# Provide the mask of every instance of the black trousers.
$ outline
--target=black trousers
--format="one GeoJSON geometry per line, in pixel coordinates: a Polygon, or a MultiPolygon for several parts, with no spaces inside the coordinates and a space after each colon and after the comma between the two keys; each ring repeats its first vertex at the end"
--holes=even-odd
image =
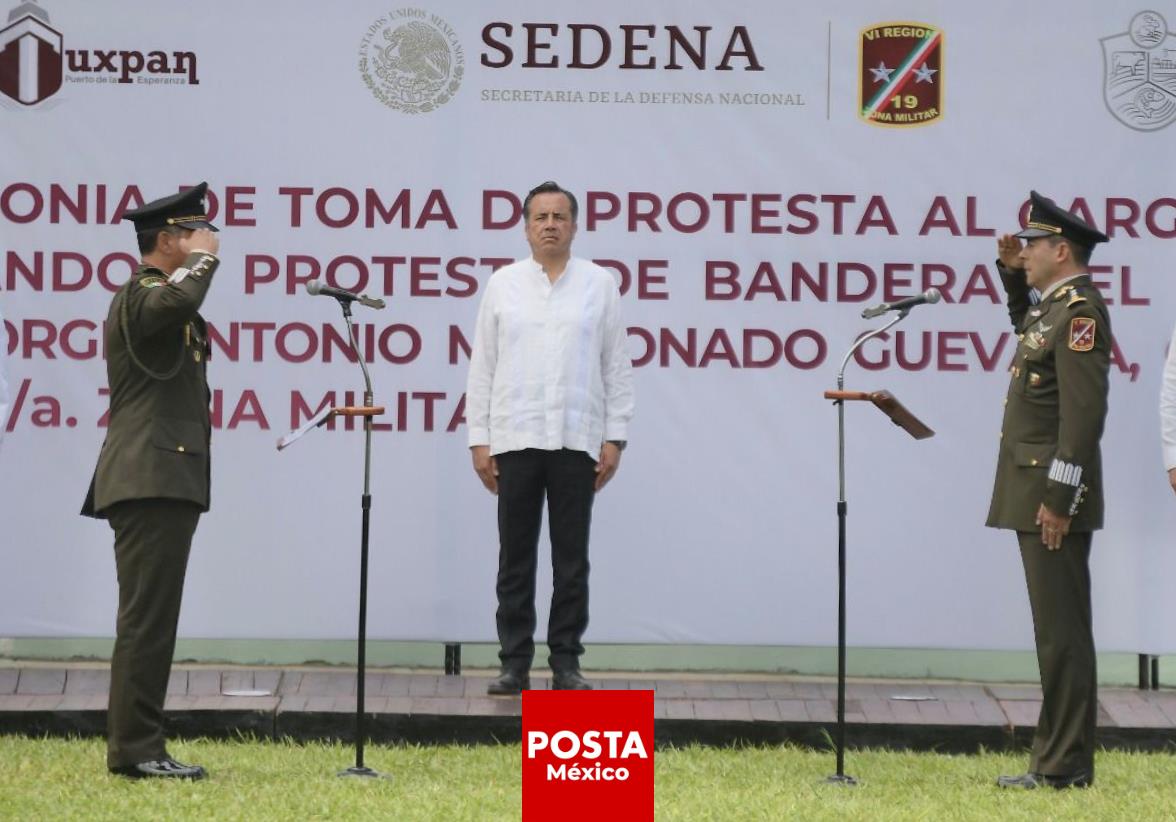
{"type": "Polygon", "coordinates": [[[120,767],[165,756],[164,705],[174,650],[184,582],[192,538],[201,512],[196,504],[180,500],[147,499],[117,503],[105,513],[115,533],[115,556],[119,589],[119,601],[108,710],[108,767],[120,767]]]}
{"type": "Polygon", "coordinates": [[[584,650],[580,640],[588,624],[589,534],[592,504],[594,500],[595,462],[586,452],[564,449],[556,451],[528,449],[498,454],[498,516],[500,547],[497,593],[498,605],[496,619],[503,667],[521,671],[530,669],[534,655],[534,633],[536,625],[535,592],[538,547],[545,496],[548,504],[549,531],[552,548],[553,590],[548,628],[549,664],[553,670],[575,669],[584,650]]]}
{"type": "Polygon", "coordinates": [[[1092,533],[1072,533],[1065,537],[1060,550],[1051,552],[1042,544],[1040,532],[1017,532],[1032,611],[1043,695],[1043,701],[1034,738],[1029,771],[1049,775],[1067,775],[1083,772],[1093,775],[1097,708],[1097,676],[1092,624],[1091,588],[1088,564],[1092,533]]]}

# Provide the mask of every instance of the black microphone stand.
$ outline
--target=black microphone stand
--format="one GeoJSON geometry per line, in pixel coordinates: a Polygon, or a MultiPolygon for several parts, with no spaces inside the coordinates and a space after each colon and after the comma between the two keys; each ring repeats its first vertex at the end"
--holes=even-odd
{"type": "MultiPolygon", "coordinates": [[[[366,625],[371,498],[370,489],[372,426],[373,422],[371,414],[364,414],[365,449],[363,493],[361,499],[362,512],[357,647],[357,660],[355,765],[339,772],[337,776],[372,777],[388,777],[364,765],[364,750],[366,738],[365,685],[366,675],[366,625]]],[[[348,329],[351,342],[363,374],[365,387],[363,402],[364,408],[372,408],[374,399],[370,377],[357,338],[352,318],[351,300],[337,298],[348,329]]]]}
{"type": "MultiPolygon", "coordinates": [[[[838,660],[836,750],[836,773],[826,778],[826,782],[849,786],[857,785],[857,779],[844,773],[845,724],[846,629],[846,580],[847,576],[846,545],[846,531],[847,505],[845,493],[845,400],[837,400],[838,420],[839,497],[837,504],[838,530],[838,660]]],[[[843,359],[837,378],[837,391],[844,391],[844,372],[852,356],[865,342],[883,333],[904,319],[909,313],[909,307],[900,311],[895,318],[879,329],[860,335],[843,359]]]]}

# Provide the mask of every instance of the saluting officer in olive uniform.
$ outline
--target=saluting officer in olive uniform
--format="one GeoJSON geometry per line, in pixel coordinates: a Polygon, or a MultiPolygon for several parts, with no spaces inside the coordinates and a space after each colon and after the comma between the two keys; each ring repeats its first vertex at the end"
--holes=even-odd
{"type": "Polygon", "coordinates": [[[997,780],[1003,788],[1084,787],[1093,783],[1097,700],[1089,567],[1092,532],[1103,526],[1103,495],[1099,444],[1107,411],[1108,375],[1112,338],[1107,308],[1086,271],[1091,249],[1108,237],[1034,191],[1026,230],[998,239],[998,269],[1006,291],[1009,314],[1019,339],[1006,401],[994,490],[986,525],[1017,531],[1033,618],[1043,695],[1028,773],[997,780]]]}
{"type": "Polygon", "coordinates": [[[128,777],[204,778],[204,768],[176,763],[165,750],[163,709],[173,655],[184,580],[192,538],[201,513],[209,509],[210,394],[205,374],[209,350],[205,322],[198,313],[218,265],[216,228],[208,222],[203,201],[208,184],[151,202],[123,216],[135,223],[143,263],[112,299],[105,330],[110,401],[109,425],[82,514],[107,519],[114,532],[119,601],[108,713],[108,769],[128,777]]]}

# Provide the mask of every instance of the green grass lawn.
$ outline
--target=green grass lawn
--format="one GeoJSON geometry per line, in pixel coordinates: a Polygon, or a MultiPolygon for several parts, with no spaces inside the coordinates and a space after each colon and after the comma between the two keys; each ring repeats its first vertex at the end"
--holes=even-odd
{"type": "MultiPolygon", "coordinates": [[[[118,819],[225,820],[380,819],[411,820],[518,820],[520,813],[520,749],[518,745],[494,747],[369,747],[365,763],[392,776],[386,780],[338,779],[334,772],[353,763],[353,749],[343,745],[192,741],[171,743],[172,753],[183,761],[204,764],[211,778],[201,783],[134,782],[106,774],[102,740],[73,740],[0,737],[0,820],[118,819]]],[[[1166,754],[1099,753],[1097,786],[1085,791],[1004,792],[992,785],[997,774],[1023,771],[1026,757],[1005,755],[957,756],[869,751],[849,751],[846,770],[862,782],[856,789],[822,784],[835,765],[830,753],[788,748],[658,750],[655,757],[657,820],[1037,820],[1176,820],[1176,757],[1166,754]]]]}

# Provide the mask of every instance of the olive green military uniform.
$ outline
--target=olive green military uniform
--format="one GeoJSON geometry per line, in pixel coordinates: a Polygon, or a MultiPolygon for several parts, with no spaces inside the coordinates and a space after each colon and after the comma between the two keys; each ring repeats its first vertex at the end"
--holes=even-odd
{"type": "Polygon", "coordinates": [[[144,264],[113,297],[106,324],[107,369],[110,389],[109,426],[82,514],[107,519],[114,531],[119,603],[108,716],[108,767],[115,768],[164,757],[163,708],[171,666],[190,543],[200,514],[209,509],[210,396],[205,372],[209,350],[205,322],[198,313],[219,262],[211,253],[193,252],[171,276],[144,264]]]}
{"type": "Polygon", "coordinates": [[[1013,364],[1004,415],[994,489],[987,526],[1017,530],[1031,605],[1043,692],[1043,704],[1033,744],[1030,772],[1048,775],[1093,774],[1097,695],[1088,562],[1092,531],[1102,528],[1104,507],[1099,445],[1107,410],[1111,332],[1107,308],[1087,274],[1066,280],[1035,305],[1023,271],[1006,268],[997,263],[1007,295],[1010,316],[1019,340],[1013,364]],[[1070,531],[1057,551],[1049,551],[1042,541],[1036,512],[1042,503],[1055,514],[1072,517],[1070,531]]]}

